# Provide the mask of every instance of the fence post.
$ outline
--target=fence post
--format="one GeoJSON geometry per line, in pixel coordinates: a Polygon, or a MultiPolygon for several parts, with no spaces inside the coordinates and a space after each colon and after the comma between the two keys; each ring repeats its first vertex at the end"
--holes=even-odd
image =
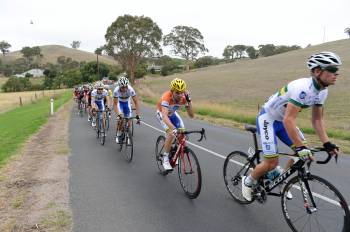
{"type": "Polygon", "coordinates": [[[37,95],[35,91],[35,100],[37,100],[37,95]]]}
{"type": "Polygon", "coordinates": [[[23,98],[19,97],[20,102],[20,106],[23,106],[22,99],[23,98]]]}
{"type": "Polygon", "coordinates": [[[52,97],[50,100],[50,115],[53,115],[54,111],[54,100],[52,97]]]}

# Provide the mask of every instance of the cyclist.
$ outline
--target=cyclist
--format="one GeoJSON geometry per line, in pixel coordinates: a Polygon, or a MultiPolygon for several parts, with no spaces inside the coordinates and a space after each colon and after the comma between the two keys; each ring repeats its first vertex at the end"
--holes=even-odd
{"type": "Polygon", "coordinates": [[[178,130],[185,130],[184,124],[181,118],[177,112],[176,112],[180,107],[185,106],[188,114],[192,119],[194,116],[190,95],[188,91],[186,91],[186,84],[184,80],[176,78],[171,81],[170,86],[170,90],[165,92],[162,96],[160,100],[157,104],[157,111],[156,115],[158,120],[166,133],[166,138],[164,146],[165,151],[163,155],[163,166],[165,170],[171,170],[172,168],[169,162],[169,154],[171,147],[172,142],[176,135],[178,130]]]}
{"type": "Polygon", "coordinates": [[[80,109],[81,107],[81,102],[85,101],[84,100],[84,91],[82,86],[81,85],[78,89],[77,93],[78,109],[78,110],[82,110],[80,109]]]}
{"type": "MultiPolygon", "coordinates": [[[[284,143],[293,149],[300,158],[305,159],[312,159],[312,153],[306,146],[304,136],[296,125],[296,120],[299,113],[303,108],[312,107],[312,124],[325,149],[333,155],[338,154],[339,148],[329,140],[325,128],[323,114],[323,105],[326,99],[328,92],[328,86],[336,84],[338,67],[342,64],[339,56],[331,52],[320,52],[308,57],[307,65],[311,73],[311,77],[298,79],[289,83],[269,98],[262,108],[257,118],[257,129],[260,135],[262,148],[265,160],[257,165],[250,175],[242,178],[242,194],[245,199],[249,201],[252,199],[252,187],[262,175],[276,168],[278,164],[277,137],[284,143]]],[[[293,164],[295,159],[289,159],[285,168],[288,168],[293,164]]]]}
{"type": "MultiPolygon", "coordinates": [[[[104,84],[103,86],[102,82],[97,82],[94,89],[91,94],[91,98],[92,112],[93,116],[92,125],[93,127],[96,126],[96,112],[93,111],[95,110],[104,111],[105,109],[104,99],[107,99],[106,102],[107,100],[107,105],[109,105],[109,99],[107,98],[108,94],[108,93],[104,88],[104,84]]],[[[105,116],[105,112],[103,112],[103,119],[105,116]]],[[[104,124],[104,120],[102,120],[103,122],[104,124]]]]}
{"type": "MultiPolygon", "coordinates": [[[[116,143],[120,143],[121,127],[121,120],[122,116],[127,117],[125,118],[131,117],[132,113],[131,102],[131,97],[135,105],[136,111],[136,115],[137,123],[140,123],[140,110],[138,98],[135,91],[131,85],[130,86],[129,81],[125,76],[121,76],[118,80],[118,85],[114,90],[113,94],[114,100],[113,99],[114,106],[114,110],[117,117],[116,134],[116,143]]],[[[131,121],[129,121],[129,128],[131,125],[131,121]]]]}

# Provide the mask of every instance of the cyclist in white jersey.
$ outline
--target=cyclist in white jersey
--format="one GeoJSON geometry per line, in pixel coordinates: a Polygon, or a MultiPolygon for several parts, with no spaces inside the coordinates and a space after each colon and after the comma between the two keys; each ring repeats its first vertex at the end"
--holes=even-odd
{"type": "MultiPolygon", "coordinates": [[[[338,154],[339,149],[335,144],[331,143],[327,135],[324,123],[323,114],[323,105],[327,97],[329,85],[334,85],[338,75],[338,66],[342,65],[339,56],[331,52],[320,52],[309,57],[307,64],[311,72],[311,77],[298,79],[289,83],[269,98],[267,102],[263,105],[262,109],[257,118],[256,124],[261,140],[261,145],[265,159],[254,169],[250,175],[242,178],[242,194],[245,199],[249,201],[252,199],[252,187],[260,177],[277,167],[278,161],[277,137],[284,143],[295,151],[299,157],[305,159],[312,158],[312,153],[306,146],[304,137],[296,125],[296,120],[299,112],[304,108],[312,107],[312,124],[325,149],[332,154],[338,154]]],[[[286,169],[293,164],[294,160],[290,159],[287,163],[286,169]]]]}
{"type": "MultiPolygon", "coordinates": [[[[140,111],[138,98],[134,89],[130,86],[129,81],[125,76],[121,76],[118,81],[118,85],[115,89],[113,93],[114,101],[113,99],[114,105],[114,110],[116,114],[117,118],[116,133],[116,143],[119,143],[119,137],[121,134],[120,129],[121,131],[121,125],[120,120],[122,116],[127,118],[132,116],[131,99],[132,99],[135,105],[137,123],[140,123],[140,111]]],[[[129,127],[131,126],[131,122],[129,119],[129,127]]]]}
{"type": "MultiPolygon", "coordinates": [[[[102,82],[97,82],[94,89],[91,94],[91,99],[92,109],[93,113],[92,113],[94,117],[93,116],[92,126],[96,126],[95,117],[96,115],[95,110],[104,111],[106,107],[105,106],[104,99],[107,99],[107,106],[110,105],[109,100],[107,97],[108,96],[108,92],[104,89],[104,84],[103,86],[102,82]]],[[[103,112],[102,116],[105,117],[105,112],[103,112]]],[[[104,124],[104,119],[103,122],[104,124]]]]}

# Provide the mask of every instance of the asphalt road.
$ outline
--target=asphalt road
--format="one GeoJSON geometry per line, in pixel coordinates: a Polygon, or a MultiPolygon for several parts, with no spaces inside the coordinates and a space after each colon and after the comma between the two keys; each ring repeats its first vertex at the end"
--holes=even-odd
{"type": "MultiPolygon", "coordinates": [[[[70,202],[73,212],[74,231],[78,232],[101,231],[125,231],[129,232],[136,231],[148,232],[163,231],[173,232],[184,231],[259,231],[264,232],[279,231],[290,231],[283,217],[279,198],[269,197],[265,204],[254,203],[250,205],[241,205],[235,202],[228,193],[223,182],[222,170],[225,156],[233,150],[239,150],[246,151],[252,142],[251,136],[248,132],[212,125],[202,121],[188,119],[184,119],[185,126],[188,130],[206,128],[207,140],[198,143],[194,134],[189,140],[201,147],[191,145],[199,160],[202,172],[202,191],[197,199],[191,200],[185,196],[178,180],[177,171],[165,177],[159,175],[154,156],[155,140],[162,133],[154,128],[161,129],[155,117],[155,109],[147,107],[142,107],[142,118],[144,124],[135,127],[134,142],[134,157],[132,163],[127,163],[117,149],[117,145],[114,141],[114,133],[111,129],[107,136],[105,145],[101,146],[96,138],[96,133],[89,125],[86,118],[80,118],[73,111],[70,126],[70,139],[71,155],[69,159],[70,177],[70,202]]],[[[326,165],[314,165],[312,171],[333,183],[343,194],[349,203],[350,199],[350,182],[349,175],[350,157],[343,156],[337,166],[333,161],[326,165]]]]}

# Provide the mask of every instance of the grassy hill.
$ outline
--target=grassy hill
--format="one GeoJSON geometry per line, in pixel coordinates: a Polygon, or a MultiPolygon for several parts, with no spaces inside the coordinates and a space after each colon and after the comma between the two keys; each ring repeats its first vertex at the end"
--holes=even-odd
{"type": "MultiPolygon", "coordinates": [[[[267,98],[278,90],[288,82],[298,78],[310,76],[306,64],[306,60],[311,54],[322,51],[331,51],[336,53],[341,57],[343,64],[341,67],[339,78],[335,86],[331,86],[328,98],[326,104],[326,111],[327,127],[332,129],[337,135],[350,140],[350,128],[349,124],[350,118],[350,90],[350,39],[346,39],[322,44],[273,56],[260,58],[255,60],[244,60],[233,63],[215,66],[197,70],[191,72],[164,77],[152,78],[147,78],[144,82],[142,94],[154,100],[158,98],[160,93],[168,89],[170,80],[176,77],[183,78],[187,83],[193,97],[194,105],[197,109],[197,113],[204,112],[215,115],[213,112],[217,112],[217,116],[225,115],[230,119],[252,122],[257,114],[257,108],[263,104],[267,98]]],[[[308,112],[302,112],[303,119],[297,122],[308,131],[310,126],[309,119],[310,111],[306,110],[308,112]]]]}
{"type": "MultiPolygon", "coordinates": [[[[96,59],[96,54],[80,50],[74,49],[59,45],[47,45],[43,46],[40,46],[43,57],[40,62],[41,63],[43,64],[48,63],[53,63],[53,64],[57,63],[57,57],[62,56],[69,57],[77,61],[95,61],[96,59]]],[[[5,57],[1,57],[2,61],[5,63],[11,62],[19,58],[22,58],[22,53],[19,51],[16,51],[8,53],[5,57]]],[[[100,56],[99,59],[101,62],[112,65],[118,65],[118,64],[112,57],[106,56],[100,56]]]]}

